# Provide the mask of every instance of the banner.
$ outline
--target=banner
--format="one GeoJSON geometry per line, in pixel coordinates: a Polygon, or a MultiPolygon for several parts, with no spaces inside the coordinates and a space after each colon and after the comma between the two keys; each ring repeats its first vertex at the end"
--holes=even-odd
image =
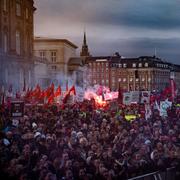
{"type": "Polygon", "coordinates": [[[139,99],[140,93],[139,91],[131,91],[131,97],[132,95],[131,99],[131,103],[139,103],[139,99]]]}
{"type": "Polygon", "coordinates": [[[172,106],[172,102],[168,101],[168,100],[164,101],[161,101],[160,104],[160,116],[167,117],[168,116],[167,113],[167,109],[172,106]]]}
{"type": "Polygon", "coordinates": [[[22,101],[15,101],[11,102],[11,116],[14,117],[23,117],[24,115],[24,102],[22,101]]]}
{"type": "Polygon", "coordinates": [[[150,91],[142,91],[141,94],[141,103],[149,104],[150,102],[150,91]]]}
{"type": "Polygon", "coordinates": [[[132,100],[132,96],[131,92],[125,92],[127,93],[123,93],[123,104],[128,105],[130,105],[132,101],[130,100],[132,100]]]}

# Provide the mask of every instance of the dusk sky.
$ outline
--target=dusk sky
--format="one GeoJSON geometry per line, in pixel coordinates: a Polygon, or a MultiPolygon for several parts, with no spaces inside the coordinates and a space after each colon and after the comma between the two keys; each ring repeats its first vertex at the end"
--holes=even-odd
{"type": "Polygon", "coordinates": [[[129,57],[135,57],[143,55],[153,55],[156,47],[157,56],[168,61],[180,64],[180,0],[100,0],[35,0],[35,6],[37,9],[35,13],[35,36],[62,38],[62,39],[66,38],[76,44],[80,49],[81,47],[84,29],[86,29],[88,43],[91,55],[112,55],[113,53],[118,51],[122,56],[129,57]]]}

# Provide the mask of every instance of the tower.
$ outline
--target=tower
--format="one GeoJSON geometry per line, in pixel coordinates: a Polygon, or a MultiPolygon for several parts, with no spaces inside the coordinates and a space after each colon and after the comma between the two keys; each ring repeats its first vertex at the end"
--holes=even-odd
{"type": "Polygon", "coordinates": [[[84,32],[84,36],[82,48],[80,55],[81,57],[85,57],[90,56],[90,54],[88,48],[88,47],[86,39],[86,32],[84,32]]]}

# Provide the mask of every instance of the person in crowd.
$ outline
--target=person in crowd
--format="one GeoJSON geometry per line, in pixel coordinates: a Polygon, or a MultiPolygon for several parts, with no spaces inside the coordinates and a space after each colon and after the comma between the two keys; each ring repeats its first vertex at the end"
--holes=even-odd
{"type": "Polygon", "coordinates": [[[122,115],[129,111],[134,111],[130,107],[121,109],[121,113],[115,113],[108,109],[101,109],[97,110],[92,107],[90,102],[84,102],[75,106],[66,105],[62,108],[58,107],[50,107],[46,108],[38,106],[34,106],[25,108],[25,116],[14,121],[10,117],[8,110],[1,113],[3,120],[3,125],[0,134],[0,175],[2,178],[27,180],[25,179],[42,180],[75,180],[108,179],[106,180],[126,179],[143,174],[159,170],[164,170],[169,167],[174,167],[179,168],[180,154],[180,117],[172,118],[169,116],[164,119],[157,115],[147,120],[140,117],[128,123],[122,115]]]}

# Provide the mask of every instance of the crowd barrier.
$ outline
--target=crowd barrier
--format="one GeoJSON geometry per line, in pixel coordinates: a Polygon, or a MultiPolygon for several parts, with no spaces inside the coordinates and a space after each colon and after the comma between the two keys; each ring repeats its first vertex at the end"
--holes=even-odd
{"type": "Polygon", "coordinates": [[[167,168],[166,171],[158,171],[151,173],[135,177],[128,179],[129,180],[176,180],[176,172],[174,167],[170,168],[167,168]]]}

